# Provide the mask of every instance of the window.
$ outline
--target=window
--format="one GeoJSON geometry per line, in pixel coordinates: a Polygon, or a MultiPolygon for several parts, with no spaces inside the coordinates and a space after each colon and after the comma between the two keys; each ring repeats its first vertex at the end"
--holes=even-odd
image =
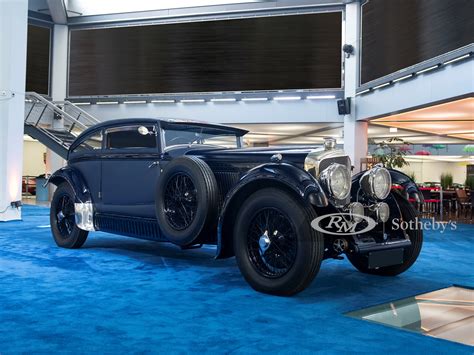
{"type": "Polygon", "coordinates": [[[140,125],[131,126],[114,128],[106,130],[106,139],[107,143],[106,145],[107,149],[125,149],[148,148],[156,148],[157,146],[156,132],[153,125],[143,126],[147,128],[148,132],[147,134],[143,134],[139,132],[140,125]]]}
{"type": "Polygon", "coordinates": [[[216,128],[187,125],[181,125],[175,128],[168,124],[163,130],[164,132],[165,150],[173,146],[184,145],[198,144],[219,146],[229,148],[236,148],[238,140],[235,133],[216,128]]]}
{"type": "Polygon", "coordinates": [[[100,150],[102,146],[102,132],[100,131],[92,134],[84,138],[81,143],[72,150],[72,152],[78,152],[94,150],[100,150]]]}

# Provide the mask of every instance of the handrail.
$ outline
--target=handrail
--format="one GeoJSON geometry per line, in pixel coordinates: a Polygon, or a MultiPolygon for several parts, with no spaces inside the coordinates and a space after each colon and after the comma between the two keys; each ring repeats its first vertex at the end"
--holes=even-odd
{"type": "Polygon", "coordinates": [[[86,117],[90,122],[90,123],[95,124],[100,123],[100,120],[99,120],[86,111],[77,106],[73,103],[67,100],[66,100],[62,102],[64,105],[70,107],[75,110],[79,112],[82,117],[86,117]]]}
{"type": "MultiPolygon", "coordinates": [[[[37,101],[35,102],[39,102],[44,105],[55,113],[59,115],[67,121],[72,124],[80,127],[85,130],[85,129],[89,128],[81,122],[80,122],[65,111],[58,107],[54,104],[35,92],[25,92],[25,99],[32,99],[37,101]]],[[[37,127],[40,120],[41,120],[42,114],[35,125],[37,127]]],[[[29,115],[26,115],[25,121],[27,120],[29,115]]],[[[33,106],[35,103],[33,100],[33,106]]],[[[29,112],[31,113],[32,108],[29,112]]]]}

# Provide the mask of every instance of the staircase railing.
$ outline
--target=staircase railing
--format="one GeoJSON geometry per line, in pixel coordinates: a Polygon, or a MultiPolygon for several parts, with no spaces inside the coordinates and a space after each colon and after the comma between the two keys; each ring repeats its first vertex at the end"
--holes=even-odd
{"type": "Polygon", "coordinates": [[[59,144],[65,146],[65,142],[54,134],[51,130],[67,132],[77,137],[81,133],[89,127],[100,122],[99,120],[85,111],[68,101],[58,102],[52,102],[40,95],[34,92],[26,92],[25,97],[26,104],[25,115],[25,124],[36,128],[59,144]],[[52,123],[56,120],[61,120],[63,124],[58,127],[52,123]]]}

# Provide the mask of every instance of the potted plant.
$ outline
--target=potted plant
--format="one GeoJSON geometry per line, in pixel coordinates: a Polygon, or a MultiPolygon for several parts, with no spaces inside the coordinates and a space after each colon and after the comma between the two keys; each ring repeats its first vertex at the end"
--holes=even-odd
{"type": "Polygon", "coordinates": [[[466,178],[465,184],[465,188],[471,190],[471,191],[474,190],[474,176],[470,176],[466,178]]]}
{"type": "Polygon", "coordinates": [[[403,166],[407,166],[410,164],[405,160],[405,156],[410,152],[409,145],[411,144],[402,139],[397,137],[393,137],[383,141],[376,143],[377,148],[374,152],[373,156],[379,159],[380,162],[387,168],[402,168],[403,166]]]}
{"type": "Polygon", "coordinates": [[[453,182],[453,178],[452,174],[448,173],[442,173],[440,177],[440,181],[441,185],[444,190],[448,189],[452,186],[453,182]]]}

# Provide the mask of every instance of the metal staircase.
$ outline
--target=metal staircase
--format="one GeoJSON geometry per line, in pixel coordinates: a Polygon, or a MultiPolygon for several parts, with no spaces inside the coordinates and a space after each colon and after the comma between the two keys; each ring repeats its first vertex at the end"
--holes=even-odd
{"type": "Polygon", "coordinates": [[[34,92],[26,92],[25,97],[25,109],[24,132],[33,138],[39,141],[63,158],[66,158],[69,147],[78,135],[91,126],[100,122],[99,120],[69,101],[53,102],[34,92]]]}

